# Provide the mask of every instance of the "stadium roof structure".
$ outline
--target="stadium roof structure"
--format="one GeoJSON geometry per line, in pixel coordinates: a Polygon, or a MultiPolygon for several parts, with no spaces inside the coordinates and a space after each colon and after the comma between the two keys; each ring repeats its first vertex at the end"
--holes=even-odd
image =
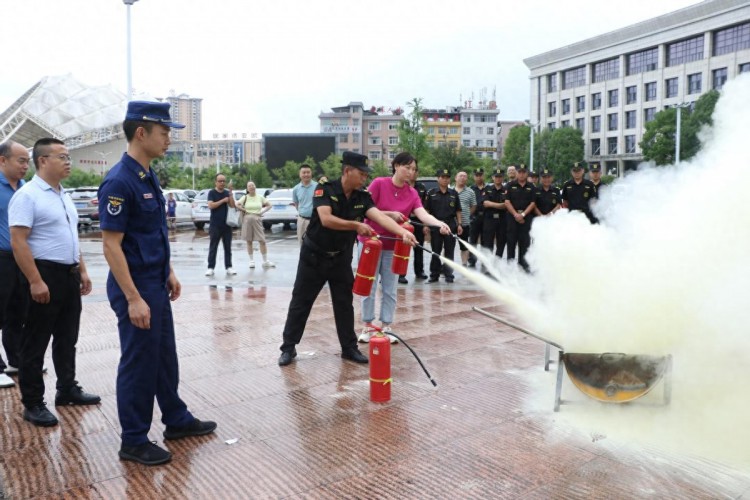
{"type": "Polygon", "coordinates": [[[6,110],[0,114],[0,142],[12,140],[30,148],[37,139],[51,136],[65,141],[68,148],[72,150],[101,142],[106,142],[123,136],[121,124],[127,107],[127,98],[125,94],[109,86],[90,87],[78,81],[69,74],[61,76],[48,76],[43,78],[29,89],[6,110]]]}

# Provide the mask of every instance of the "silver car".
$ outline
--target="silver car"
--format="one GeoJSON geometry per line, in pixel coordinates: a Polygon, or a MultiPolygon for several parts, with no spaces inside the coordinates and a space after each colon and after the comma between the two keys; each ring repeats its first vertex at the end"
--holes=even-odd
{"type": "Polygon", "coordinates": [[[89,226],[93,223],[99,221],[98,192],[98,187],[79,187],[68,190],[67,193],[71,198],[76,208],[80,225],[84,225],[89,226]]]}
{"type": "Polygon", "coordinates": [[[284,229],[290,229],[292,224],[296,224],[297,217],[298,213],[296,208],[293,203],[292,189],[278,189],[271,192],[266,198],[271,205],[271,209],[262,216],[264,229],[269,229],[275,224],[280,223],[284,223],[284,229]]]}

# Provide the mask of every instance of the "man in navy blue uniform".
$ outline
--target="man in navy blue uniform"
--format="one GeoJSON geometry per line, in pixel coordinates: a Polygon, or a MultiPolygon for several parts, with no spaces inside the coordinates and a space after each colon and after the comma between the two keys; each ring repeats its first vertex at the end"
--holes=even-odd
{"type": "Polygon", "coordinates": [[[438,181],[438,187],[430,189],[427,194],[425,208],[432,215],[450,228],[450,232],[446,232],[441,228],[434,227],[430,228],[431,244],[433,254],[430,264],[430,274],[429,283],[437,282],[441,273],[445,276],[445,282],[454,283],[454,274],[451,267],[442,263],[438,256],[444,251],[444,257],[453,262],[456,243],[453,234],[462,235],[461,218],[461,209],[458,192],[449,187],[450,173],[448,169],[438,169],[437,173],[438,181]]]}
{"type": "Polygon", "coordinates": [[[185,126],[171,121],[168,103],[134,101],[129,103],[123,127],[129,147],[118,164],[110,171],[99,189],[100,225],[102,231],[104,254],[110,268],[107,284],[107,293],[112,308],[117,315],[121,352],[117,378],[117,399],[119,420],[122,428],[120,458],[148,465],[157,465],[171,460],[171,454],[148,439],[153,413],[154,397],[158,402],[166,429],[163,434],[165,439],[175,439],[212,433],[217,426],[214,422],[198,420],[190,413],[178,394],[179,376],[172,311],[170,301],[180,297],[181,287],[170,264],[170,251],[164,199],[156,175],[150,167],[151,160],[165,155],[170,143],[170,128],[181,128],[185,126]]]}
{"type": "Polygon", "coordinates": [[[283,342],[278,363],[281,367],[289,365],[297,355],[296,346],[301,340],[306,323],[314,303],[323,286],[328,283],[334,310],[334,319],[341,348],[341,358],[360,363],[368,363],[368,359],[359,351],[354,327],[352,253],[356,235],[371,236],[375,234],[371,227],[363,222],[366,217],[413,246],[416,242],[415,235],[404,229],[390,217],[376,208],[370,194],[362,188],[372,170],[368,165],[368,158],[360,153],[344,152],[342,161],[343,165],[341,178],[330,182],[322,180],[314,190],[312,219],[304,237],[300,252],[298,268],[283,334],[283,342]]]}

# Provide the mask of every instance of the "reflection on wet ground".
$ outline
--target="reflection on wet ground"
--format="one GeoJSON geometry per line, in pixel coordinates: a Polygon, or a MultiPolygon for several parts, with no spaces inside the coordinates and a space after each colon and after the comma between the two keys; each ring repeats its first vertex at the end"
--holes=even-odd
{"type": "MultiPolygon", "coordinates": [[[[398,290],[397,329],[418,352],[439,385],[434,389],[404,345],[393,346],[393,399],[384,405],[369,402],[368,368],[340,360],[329,295],[325,288],[312,312],[296,361],[286,368],[277,367],[278,348],[296,266],[296,241],[292,232],[275,234],[269,248],[280,267],[269,271],[248,269],[242,242],[234,242],[237,277],[203,278],[207,242],[204,232],[178,232],[174,247],[177,274],[185,285],[181,299],[174,303],[181,368],[181,394],[197,417],[216,420],[220,426],[214,435],[164,443],[176,458],[168,465],[150,468],[117,460],[119,442],[115,395],[115,376],[119,352],[115,321],[104,294],[106,271],[96,237],[83,239],[96,289],[85,301],[78,352],[78,378],[84,388],[102,395],[101,406],[52,408],[61,420],[55,428],[35,428],[23,420],[17,389],[0,389],[0,472],[3,495],[13,498],[632,498],[736,498],[749,493],[750,476],[706,461],[673,456],[660,450],[627,447],[610,439],[596,439],[566,425],[552,414],[554,372],[542,372],[543,344],[471,311],[473,305],[506,316],[504,309],[467,283],[429,285],[414,281],[398,290]],[[549,386],[549,405],[542,410],[531,408],[527,401],[540,382],[549,386]]],[[[161,443],[163,429],[157,409],[149,438],[161,443]]],[[[54,372],[45,376],[48,402],[54,397],[54,372]]]]}

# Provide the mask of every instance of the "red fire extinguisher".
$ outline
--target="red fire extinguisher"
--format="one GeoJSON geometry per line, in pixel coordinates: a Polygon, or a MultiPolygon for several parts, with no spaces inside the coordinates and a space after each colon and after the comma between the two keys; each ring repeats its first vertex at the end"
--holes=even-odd
{"type": "Polygon", "coordinates": [[[375,336],[371,337],[369,342],[370,380],[370,399],[374,402],[388,402],[391,398],[391,387],[392,383],[391,374],[390,347],[390,339],[386,336],[379,332],[375,336]]]}
{"type": "Polygon", "coordinates": [[[364,297],[369,296],[374,282],[378,263],[382,249],[382,242],[376,238],[370,238],[364,242],[353,286],[353,293],[364,297]]]}
{"type": "MultiPolygon", "coordinates": [[[[397,275],[404,275],[408,272],[408,267],[411,251],[411,246],[403,242],[403,240],[398,240],[395,245],[392,262],[391,271],[397,275]]],[[[412,233],[414,232],[414,227],[406,221],[402,225],[403,228],[412,233]]]]}

